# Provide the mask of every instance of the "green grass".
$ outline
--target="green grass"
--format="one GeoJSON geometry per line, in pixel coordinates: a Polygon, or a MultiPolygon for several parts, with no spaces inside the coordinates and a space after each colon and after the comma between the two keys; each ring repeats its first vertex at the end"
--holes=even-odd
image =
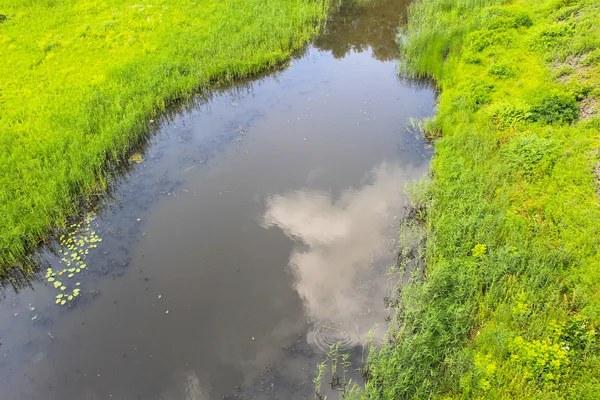
{"type": "Polygon", "coordinates": [[[420,206],[427,206],[424,278],[400,289],[398,313],[385,344],[368,357],[366,391],[355,396],[372,399],[437,398],[597,399],[600,392],[600,352],[597,326],[600,319],[600,202],[597,191],[600,168],[600,3],[595,0],[421,0],[410,5],[408,24],[402,38],[402,50],[406,60],[403,71],[416,76],[433,76],[442,90],[435,121],[426,124],[430,135],[440,135],[432,165],[432,182],[419,188],[420,206]]]}
{"type": "Polygon", "coordinates": [[[26,269],[26,256],[55,229],[64,230],[67,219],[77,213],[81,204],[106,188],[111,177],[108,166],[118,164],[148,132],[147,124],[171,102],[189,97],[196,91],[208,88],[214,83],[248,75],[283,61],[317,32],[327,10],[328,0],[184,0],[143,2],[108,0],[0,0],[0,167],[0,276],[4,277],[16,268],[26,269]]]}

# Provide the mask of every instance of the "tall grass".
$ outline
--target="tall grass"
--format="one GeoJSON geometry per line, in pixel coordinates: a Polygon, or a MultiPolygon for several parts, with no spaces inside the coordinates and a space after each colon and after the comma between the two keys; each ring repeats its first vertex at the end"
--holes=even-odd
{"type": "Polygon", "coordinates": [[[328,0],[186,0],[139,2],[134,1],[54,0],[50,1],[5,0],[0,3],[0,119],[0,274],[4,275],[15,265],[23,264],[25,257],[54,228],[63,229],[68,217],[76,213],[81,202],[105,188],[110,178],[106,165],[119,162],[147,131],[147,122],[174,100],[188,97],[198,90],[209,88],[212,83],[249,75],[283,60],[315,34],[327,11],[328,0]]]}
{"type": "Polygon", "coordinates": [[[407,74],[433,76],[442,90],[434,129],[441,131],[432,165],[432,182],[420,196],[427,209],[426,230],[427,237],[424,278],[399,289],[398,315],[381,350],[373,350],[366,369],[367,382],[365,391],[354,396],[372,399],[434,398],[460,398],[595,399],[600,391],[600,357],[597,328],[600,318],[600,200],[598,196],[600,127],[600,3],[593,0],[488,1],[466,0],[423,0],[412,3],[401,45],[407,74]]]}

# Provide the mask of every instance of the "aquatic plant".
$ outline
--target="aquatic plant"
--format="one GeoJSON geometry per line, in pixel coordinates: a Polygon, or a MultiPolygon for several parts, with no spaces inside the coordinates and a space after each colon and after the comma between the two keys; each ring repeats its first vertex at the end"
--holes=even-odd
{"type": "Polygon", "coordinates": [[[340,398],[346,398],[347,394],[356,391],[357,386],[348,376],[349,369],[352,365],[349,353],[340,349],[340,342],[331,345],[323,360],[317,366],[317,375],[313,380],[315,391],[315,400],[325,400],[328,398],[322,394],[322,383],[325,376],[329,376],[329,381],[330,389],[334,391],[340,398]]]}
{"type": "Polygon", "coordinates": [[[68,231],[59,237],[59,247],[58,252],[63,256],[59,262],[66,267],[56,270],[48,266],[45,276],[45,280],[49,283],[58,291],[55,302],[56,304],[65,305],[75,300],[81,294],[80,282],[74,282],[71,280],[88,267],[85,261],[90,249],[95,249],[102,240],[92,227],[92,223],[96,217],[94,213],[89,213],[84,220],[76,224],[71,224],[68,231]]]}

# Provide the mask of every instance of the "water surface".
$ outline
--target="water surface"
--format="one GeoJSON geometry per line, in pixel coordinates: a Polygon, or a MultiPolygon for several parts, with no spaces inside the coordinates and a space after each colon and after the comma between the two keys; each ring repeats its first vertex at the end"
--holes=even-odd
{"type": "MultiPolygon", "coordinates": [[[[402,213],[404,183],[427,173],[430,150],[407,126],[409,118],[431,115],[435,94],[425,85],[397,77],[395,33],[406,3],[382,0],[361,5],[346,3],[334,14],[324,34],[284,69],[233,86],[198,100],[158,125],[159,132],[143,155],[143,161],[129,173],[89,226],[103,240],[84,257],[87,267],[71,278],[60,278],[70,286],[80,281],[81,295],[65,306],[55,305],[56,288],[39,283],[17,295],[9,293],[0,307],[0,398],[5,399],[260,399],[309,399],[315,367],[329,344],[339,340],[348,348],[361,345],[364,335],[379,322],[378,336],[385,330],[383,297],[390,284],[385,268],[393,262],[395,223],[402,213]]],[[[65,265],[48,251],[45,258],[55,270],[65,265]]]]}

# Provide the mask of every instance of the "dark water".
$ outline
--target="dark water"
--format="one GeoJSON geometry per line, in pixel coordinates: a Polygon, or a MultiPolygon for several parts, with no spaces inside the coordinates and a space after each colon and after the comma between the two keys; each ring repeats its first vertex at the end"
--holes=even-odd
{"type": "MultiPolygon", "coordinates": [[[[55,304],[55,296],[62,292],[49,283],[6,296],[0,308],[0,399],[251,399],[312,399],[315,368],[329,345],[339,340],[346,349],[359,348],[368,332],[379,322],[373,334],[377,341],[385,330],[383,298],[395,278],[384,275],[393,261],[395,223],[402,213],[404,183],[427,173],[430,150],[408,127],[409,118],[431,115],[435,95],[429,87],[397,78],[395,32],[405,9],[404,1],[374,1],[362,5],[345,3],[332,18],[323,36],[285,69],[237,85],[202,99],[162,124],[139,165],[135,166],[97,215],[91,214],[77,237],[102,238],[85,255],[86,268],[59,277],[69,292],[77,287],[81,293],[65,305],[55,304]]],[[[55,272],[65,267],[65,262],[48,251],[45,257],[55,272]]]]}

